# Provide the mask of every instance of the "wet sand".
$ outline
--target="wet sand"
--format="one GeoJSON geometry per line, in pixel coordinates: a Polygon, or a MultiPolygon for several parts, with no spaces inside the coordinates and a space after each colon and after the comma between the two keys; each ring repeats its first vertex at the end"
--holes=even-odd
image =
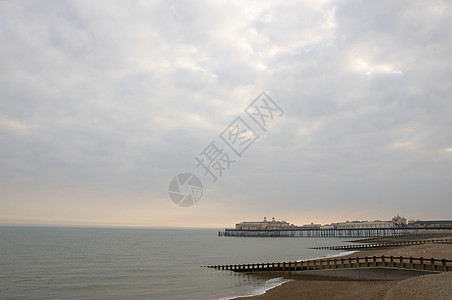
{"type": "MultiPolygon", "coordinates": [[[[328,281],[306,280],[297,280],[289,282],[268,291],[264,294],[251,297],[237,298],[242,300],[245,299],[255,300],[264,299],[335,299],[368,299],[372,300],[389,299],[387,300],[395,299],[399,300],[410,299],[452,299],[452,272],[422,276],[399,281],[328,281]]],[[[396,256],[434,258],[452,260],[452,244],[425,244],[396,248],[367,250],[358,252],[345,256],[346,258],[351,257],[380,256],[396,256]]]]}

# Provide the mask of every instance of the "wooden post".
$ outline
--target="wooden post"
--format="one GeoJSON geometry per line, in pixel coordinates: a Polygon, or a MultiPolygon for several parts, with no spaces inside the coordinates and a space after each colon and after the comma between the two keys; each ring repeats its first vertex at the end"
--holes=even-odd
{"type": "Polygon", "coordinates": [[[431,258],[432,271],[435,271],[435,259],[433,258],[431,258]]]}
{"type": "Polygon", "coordinates": [[[409,259],[410,263],[410,268],[413,269],[414,269],[413,258],[414,257],[410,257],[409,259]]]}

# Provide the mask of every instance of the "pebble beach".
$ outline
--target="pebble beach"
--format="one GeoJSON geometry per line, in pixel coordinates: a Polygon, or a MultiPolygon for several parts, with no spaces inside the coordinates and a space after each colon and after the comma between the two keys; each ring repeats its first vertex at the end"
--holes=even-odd
{"type": "MultiPolygon", "coordinates": [[[[445,273],[426,275],[399,281],[331,281],[309,280],[294,280],[272,289],[261,295],[250,297],[238,298],[242,300],[247,299],[253,300],[268,299],[372,299],[379,300],[382,299],[396,299],[400,300],[409,299],[430,299],[434,300],[445,299],[452,299],[452,272],[445,272],[445,273]]],[[[379,256],[408,256],[430,258],[436,258],[452,260],[452,244],[425,244],[396,248],[377,249],[361,251],[345,256],[345,258],[352,257],[379,256]]]]}

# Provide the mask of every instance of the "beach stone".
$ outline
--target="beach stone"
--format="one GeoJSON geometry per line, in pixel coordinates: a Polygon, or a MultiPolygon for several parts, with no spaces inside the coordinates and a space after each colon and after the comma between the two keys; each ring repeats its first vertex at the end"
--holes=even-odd
{"type": "Polygon", "coordinates": [[[440,274],[428,275],[404,280],[399,282],[388,290],[384,299],[389,300],[395,299],[400,300],[410,299],[411,300],[433,300],[452,299],[452,271],[440,274]]]}

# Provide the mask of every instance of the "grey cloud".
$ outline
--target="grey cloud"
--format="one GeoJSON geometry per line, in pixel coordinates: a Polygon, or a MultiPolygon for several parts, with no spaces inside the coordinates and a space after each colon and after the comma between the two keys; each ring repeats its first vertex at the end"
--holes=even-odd
{"type": "MultiPolygon", "coordinates": [[[[377,2],[267,3],[260,4],[201,2],[114,2],[7,2],[2,2],[0,46],[0,159],[2,188],[14,194],[19,187],[36,192],[44,187],[72,191],[76,189],[121,191],[121,195],[153,193],[164,198],[168,179],[182,171],[196,171],[202,178],[206,188],[205,199],[220,207],[226,199],[234,207],[255,207],[258,213],[278,207],[305,209],[316,211],[349,207],[355,215],[371,206],[391,214],[411,203],[422,206],[426,198],[435,198],[431,202],[449,209],[451,152],[445,151],[451,147],[450,60],[451,42],[448,30],[452,12],[450,4],[444,1],[377,2]],[[241,159],[214,185],[196,167],[194,159],[264,89],[286,112],[241,159]]],[[[428,217],[446,218],[445,214],[430,210],[428,217]]],[[[162,199],[148,197],[151,203],[161,203],[162,199]]],[[[411,214],[423,212],[410,207],[411,214]]],[[[108,203],[107,199],[98,199],[99,203],[108,203]]]]}

